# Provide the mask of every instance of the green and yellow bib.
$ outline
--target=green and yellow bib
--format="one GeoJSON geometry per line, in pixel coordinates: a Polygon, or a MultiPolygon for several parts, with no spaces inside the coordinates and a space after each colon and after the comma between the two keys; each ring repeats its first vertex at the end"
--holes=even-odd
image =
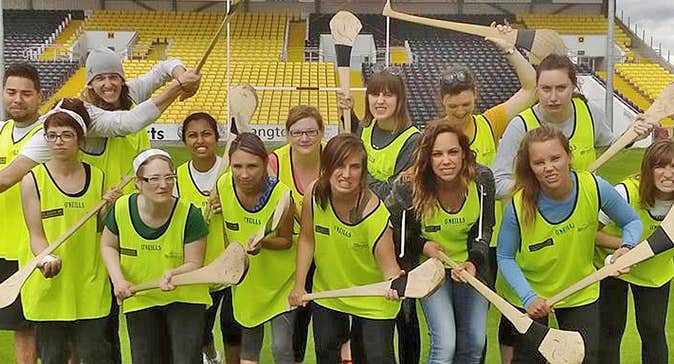
{"type": "MultiPolygon", "coordinates": [[[[118,136],[105,138],[105,144],[103,152],[99,154],[89,153],[83,150],[80,151],[81,159],[104,171],[105,175],[105,183],[104,188],[106,192],[109,188],[118,184],[123,176],[132,174],[132,163],[135,156],[141,151],[150,148],[149,138],[144,127],[143,129],[135,133],[123,136],[118,136]]],[[[123,189],[123,193],[130,193],[134,191],[134,186],[131,182],[123,189]]]]}
{"type": "MultiPolygon", "coordinates": [[[[207,210],[209,203],[209,196],[201,192],[198,188],[192,177],[188,161],[177,168],[177,185],[179,198],[192,204],[200,208],[203,214],[207,210]]],[[[204,265],[208,265],[218,257],[225,250],[225,245],[222,214],[211,214],[210,221],[208,227],[209,233],[207,237],[207,242],[204,260],[204,265]]],[[[215,285],[210,287],[212,291],[219,290],[220,285],[215,285]]]]}
{"type": "MultiPolygon", "coordinates": [[[[645,287],[660,287],[674,278],[674,250],[669,250],[650,259],[632,266],[629,273],[621,275],[618,278],[633,284],[645,287]]],[[[643,225],[642,241],[651,235],[660,224],[664,217],[653,217],[648,210],[640,207],[639,180],[635,178],[630,178],[622,182],[627,192],[628,201],[630,205],[637,213],[643,225]]],[[[612,253],[613,250],[596,246],[594,263],[597,268],[603,267],[607,255],[612,253]]],[[[603,231],[611,235],[621,237],[621,229],[613,221],[604,227],[603,231]]]]}
{"type": "MultiPolygon", "coordinates": [[[[592,162],[596,159],[594,145],[594,127],[592,115],[586,102],[577,96],[572,99],[575,121],[573,133],[569,138],[569,142],[572,154],[572,164],[574,169],[579,170],[586,170],[592,162]]],[[[526,130],[528,131],[538,127],[542,124],[530,107],[518,115],[524,120],[526,130]]]]}
{"type": "MultiPolygon", "coordinates": [[[[292,244],[291,248],[283,250],[261,249],[257,255],[249,257],[249,266],[247,275],[239,285],[232,287],[234,318],[244,327],[255,327],[288,310],[287,298],[294,285],[296,244],[292,244]]],[[[237,242],[246,247],[251,236],[257,232],[271,218],[276,206],[284,193],[288,188],[280,181],[276,183],[266,204],[257,211],[249,211],[241,205],[235,191],[232,174],[227,173],[218,179],[218,193],[223,207],[223,216],[227,240],[231,243],[237,242]]]]}
{"type": "MultiPolygon", "coordinates": [[[[181,266],[184,262],[184,234],[189,210],[191,203],[180,199],[175,203],[169,219],[169,224],[164,233],[155,239],[146,239],[139,234],[133,225],[131,218],[129,201],[130,195],[124,195],[116,201],[114,212],[119,231],[120,266],[125,279],[133,284],[138,284],[161,278],[166,271],[181,266]]],[[[139,292],[123,301],[122,308],[124,313],[132,312],[152,307],[163,306],[177,302],[210,305],[211,301],[207,285],[177,286],[173,291],[162,291],[158,288],[139,292]]]]}
{"type": "Polygon", "coordinates": [[[372,134],[377,120],[373,120],[370,125],[362,129],[361,138],[364,144],[367,153],[368,163],[368,172],[376,179],[382,181],[386,181],[395,173],[395,166],[399,155],[406,141],[413,135],[419,133],[418,127],[410,126],[399,134],[393,141],[383,148],[376,148],[372,143],[372,134]]]}
{"type": "MultiPolygon", "coordinates": [[[[388,227],[390,213],[381,201],[375,209],[358,223],[352,224],[341,221],[335,214],[331,202],[323,210],[313,197],[312,202],[314,238],[315,242],[314,259],[316,266],[313,284],[313,292],[318,292],[364,285],[383,281],[384,277],[375,258],[374,250],[379,239],[388,227]]],[[[400,301],[390,301],[383,297],[348,297],[344,298],[321,299],[314,301],[320,305],[330,309],[365,318],[376,319],[392,319],[396,317],[400,307],[400,301]]]]}
{"type": "Polygon", "coordinates": [[[300,192],[295,183],[295,179],[293,174],[292,155],[290,143],[272,152],[276,155],[278,163],[278,179],[290,188],[295,205],[296,216],[295,221],[294,231],[293,233],[295,237],[299,235],[299,231],[300,227],[298,219],[301,215],[303,198],[303,194],[300,192]]]}
{"type": "Polygon", "coordinates": [[[451,213],[445,210],[438,201],[436,204],[435,212],[432,217],[425,217],[421,219],[422,231],[421,235],[426,240],[431,240],[436,242],[442,246],[446,254],[453,260],[457,262],[465,262],[468,258],[467,240],[469,232],[472,226],[477,223],[480,215],[479,194],[476,183],[472,180],[468,186],[466,198],[459,211],[455,213],[451,213]]]}
{"type": "MultiPolygon", "coordinates": [[[[11,211],[13,213],[4,213],[2,219],[0,219],[0,229],[3,233],[3,237],[0,241],[0,257],[9,260],[21,260],[30,253],[28,238],[28,233],[25,223],[22,209],[21,208],[21,184],[17,183],[0,194],[0,211],[6,212],[11,211]]],[[[0,130],[0,169],[7,167],[18,155],[20,151],[27,141],[38,131],[43,127],[42,123],[36,123],[33,127],[24,137],[17,141],[13,140],[14,120],[9,120],[4,124],[0,130]]]]}
{"type": "Polygon", "coordinates": [[[472,117],[475,128],[475,134],[470,144],[470,148],[476,153],[476,158],[477,162],[488,167],[492,166],[496,153],[496,144],[491,126],[485,116],[480,114],[477,114],[472,117]]]}
{"type": "MultiPolygon", "coordinates": [[[[107,271],[101,257],[96,218],[90,219],[53,253],[59,256],[62,262],[61,271],[55,277],[47,279],[39,272],[33,273],[23,287],[21,298],[26,318],[33,321],[69,321],[100,318],[110,314],[111,292],[107,271]]],[[[103,174],[99,169],[85,164],[86,182],[81,192],[74,194],[65,193],[56,184],[44,164],[39,164],[30,172],[35,182],[39,196],[43,230],[47,241],[52,242],[56,240],[90,210],[96,206],[102,198],[103,174]]]]}
{"type": "MultiPolygon", "coordinates": [[[[595,271],[592,261],[594,252],[595,238],[598,226],[599,200],[598,186],[593,175],[588,172],[575,172],[577,177],[577,192],[575,206],[570,216],[558,223],[550,223],[537,211],[534,227],[522,225],[522,192],[518,191],[512,198],[521,234],[521,244],[515,259],[534,292],[540,297],[549,298],[595,271]]],[[[599,298],[599,284],[595,283],[559,302],[555,307],[560,308],[575,307],[591,303],[599,298]]],[[[501,276],[496,286],[503,297],[516,306],[522,307],[522,303],[517,295],[501,276]]]]}

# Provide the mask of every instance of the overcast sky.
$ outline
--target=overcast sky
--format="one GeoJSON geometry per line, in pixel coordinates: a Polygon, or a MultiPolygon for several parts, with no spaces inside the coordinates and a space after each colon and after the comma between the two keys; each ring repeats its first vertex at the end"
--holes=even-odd
{"type": "Polygon", "coordinates": [[[653,35],[653,40],[654,48],[657,48],[659,42],[663,43],[663,54],[666,59],[668,52],[664,49],[669,49],[671,53],[670,61],[674,63],[674,1],[670,0],[616,0],[616,14],[619,18],[622,10],[624,21],[627,24],[627,17],[631,17],[631,28],[634,29],[634,22],[639,23],[639,35],[642,35],[642,26],[646,26],[646,41],[650,42],[650,36],[653,35]]]}

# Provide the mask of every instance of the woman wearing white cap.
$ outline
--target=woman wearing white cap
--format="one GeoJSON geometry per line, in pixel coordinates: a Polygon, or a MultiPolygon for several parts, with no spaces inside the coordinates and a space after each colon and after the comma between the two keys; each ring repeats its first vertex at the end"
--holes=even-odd
{"type": "MultiPolygon", "coordinates": [[[[107,316],[110,311],[110,284],[98,250],[96,220],[90,219],[63,245],[58,248],[53,255],[46,256],[39,264],[42,275],[32,275],[23,288],[21,297],[26,317],[35,323],[41,360],[45,364],[66,362],[68,342],[72,340],[76,356],[88,363],[113,363],[112,347],[106,336],[107,316]]],[[[102,199],[103,174],[101,170],[80,161],[79,148],[83,143],[90,120],[82,101],[75,99],[62,99],[54,109],[47,114],[44,126],[46,139],[54,157],[48,162],[35,167],[22,180],[22,201],[25,219],[30,235],[30,245],[33,255],[37,255],[73,225],[102,199]]],[[[111,191],[103,197],[111,202],[119,194],[111,191]]]]}
{"type": "Polygon", "coordinates": [[[169,154],[159,149],[150,149],[142,152],[134,159],[133,164],[138,192],[120,197],[106,216],[101,245],[103,258],[114,287],[114,293],[118,301],[123,301],[122,308],[125,313],[133,363],[201,363],[202,337],[205,318],[205,307],[211,304],[207,285],[176,287],[169,283],[173,275],[194,270],[202,266],[208,229],[198,208],[190,203],[173,197],[172,193],[176,180],[175,169],[169,154]],[[162,275],[161,290],[155,289],[132,294],[130,290],[131,285],[154,279],[162,275]]]}
{"type": "MultiPolygon", "coordinates": [[[[148,140],[145,134],[145,128],[159,118],[161,114],[180,96],[190,97],[197,92],[200,82],[200,76],[192,70],[186,70],[179,60],[162,61],[146,74],[125,82],[121,58],[111,50],[100,48],[92,51],[87,60],[87,88],[82,96],[91,119],[83,158],[90,163],[104,170],[106,174],[106,186],[115,185],[128,170],[122,170],[128,166],[136,153],[143,148],[149,148],[148,140]],[[102,75],[113,78],[117,77],[121,81],[119,90],[115,91],[110,87],[100,87],[102,97],[92,97],[99,87],[94,78],[102,75]],[[152,96],[153,92],[172,79],[158,95],[152,96]],[[127,93],[121,91],[124,87],[128,89],[127,93]]],[[[41,130],[25,143],[18,155],[12,162],[0,171],[0,193],[19,182],[24,175],[37,164],[46,162],[52,157],[41,130]]]]}

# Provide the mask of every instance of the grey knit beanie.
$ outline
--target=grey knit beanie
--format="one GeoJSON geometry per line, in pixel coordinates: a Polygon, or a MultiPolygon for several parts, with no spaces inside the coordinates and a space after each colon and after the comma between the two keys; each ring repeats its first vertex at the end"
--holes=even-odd
{"type": "Polygon", "coordinates": [[[119,75],[123,78],[125,78],[124,70],[123,70],[121,57],[111,50],[107,48],[96,48],[91,51],[88,56],[86,62],[86,85],[90,84],[94,77],[100,74],[115,73],[119,75]]]}

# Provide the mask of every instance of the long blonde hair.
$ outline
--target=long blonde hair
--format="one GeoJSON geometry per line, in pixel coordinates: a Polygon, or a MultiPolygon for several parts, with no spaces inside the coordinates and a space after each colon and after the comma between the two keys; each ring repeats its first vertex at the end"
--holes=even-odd
{"type": "Polygon", "coordinates": [[[639,190],[640,199],[639,203],[641,208],[650,209],[654,207],[655,197],[657,190],[655,186],[653,175],[653,169],[660,167],[666,166],[671,163],[674,158],[674,141],[670,140],[663,140],[655,143],[648,147],[642,159],[641,168],[639,190]]]}
{"type": "Polygon", "coordinates": [[[439,134],[452,133],[457,136],[463,155],[461,171],[458,176],[461,189],[466,190],[469,182],[475,178],[477,166],[475,153],[470,148],[470,142],[467,136],[461,131],[443,120],[435,120],[426,126],[415,152],[412,165],[401,174],[402,181],[411,185],[412,195],[412,204],[416,214],[423,217],[428,217],[434,213],[438,196],[437,179],[433,171],[431,161],[434,144],[439,134]]]}
{"type": "Polygon", "coordinates": [[[568,139],[558,128],[548,125],[543,125],[528,132],[522,140],[516,155],[515,164],[515,184],[513,188],[513,194],[520,191],[522,192],[522,209],[523,219],[522,223],[533,226],[536,220],[537,204],[537,199],[541,189],[540,184],[530,166],[530,159],[529,150],[532,143],[553,140],[558,140],[567,154],[571,157],[571,151],[568,139]]]}

